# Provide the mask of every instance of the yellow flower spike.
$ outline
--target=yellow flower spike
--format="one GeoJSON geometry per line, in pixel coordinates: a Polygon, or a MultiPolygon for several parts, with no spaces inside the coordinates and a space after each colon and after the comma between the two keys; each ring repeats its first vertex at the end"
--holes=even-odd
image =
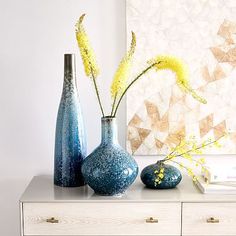
{"type": "Polygon", "coordinates": [[[164,173],[164,168],[161,168],[160,171],[160,173],[164,173]]]}
{"type": "Polygon", "coordinates": [[[204,104],[208,103],[207,102],[204,98],[200,97],[191,87],[188,80],[188,70],[185,64],[179,59],[175,57],[167,55],[160,55],[153,59],[148,62],[149,64],[153,64],[156,63],[155,67],[157,71],[158,70],[170,70],[174,72],[176,76],[176,81],[181,90],[192,95],[193,98],[204,104]]]}
{"type": "Polygon", "coordinates": [[[192,178],[193,182],[196,182],[198,179],[198,177],[194,175],[192,178]]]}
{"type": "Polygon", "coordinates": [[[162,179],[164,178],[164,174],[163,173],[159,173],[158,176],[161,180],[162,179]]]}
{"type": "Polygon", "coordinates": [[[76,37],[77,41],[80,51],[81,56],[83,63],[85,72],[87,76],[97,78],[97,77],[99,74],[99,68],[97,64],[94,52],[90,44],[88,37],[82,24],[85,16],[85,14],[84,14],[82,15],[81,15],[76,25],[76,37]]]}
{"type": "Polygon", "coordinates": [[[206,162],[204,158],[200,158],[199,161],[201,164],[205,164],[206,162]]]}
{"type": "Polygon", "coordinates": [[[208,172],[207,171],[207,170],[203,165],[201,168],[201,172],[204,173],[208,172]]]}
{"type": "Polygon", "coordinates": [[[216,141],[213,145],[218,148],[222,147],[220,143],[216,141]]]}
{"type": "MultiPolygon", "coordinates": [[[[197,181],[198,179],[197,175],[195,175],[194,171],[195,167],[200,167],[202,172],[203,173],[207,171],[207,170],[204,165],[206,163],[205,158],[202,157],[198,159],[199,158],[194,158],[193,154],[202,154],[202,150],[207,147],[209,147],[212,145],[218,145],[218,140],[225,136],[222,136],[216,140],[212,139],[208,139],[208,141],[204,141],[200,143],[197,143],[197,142],[194,138],[187,141],[185,139],[181,140],[180,141],[178,145],[173,149],[172,147],[171,149],[171,153],[166,156],[163,160],[164,163],[169,161],[174,163],[176,164],[182,169],[186,170],[188,174],[193,180],[193,181],[197,181]],[[194,169],[191,168],[187,165],[178,161],[174,160],[176,157],[180,157],[188,161],[194,169]]],[[[160,180],[161,180],[160,176],[161,170],[156,177],[160,180]]]]}
{"type": "Polygon", "coordinates": [[[126,87],[126,83],[129,75],[132,63],[133,55],[135,51],[136,43],[136,37],[134,32],[132,32],[132,38],[130,48],[126,55],[125,56],[121,61],[114,76],[113,81],[111,87],[111,94],[112,98],[116,98],[114,97],[121,95],[124,91],[126,87]]]}

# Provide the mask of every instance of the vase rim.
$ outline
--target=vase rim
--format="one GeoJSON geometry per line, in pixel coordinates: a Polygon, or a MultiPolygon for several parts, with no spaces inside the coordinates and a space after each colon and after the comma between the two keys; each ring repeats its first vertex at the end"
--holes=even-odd
{"type": "Polygon", "coordinates": [[[116,117],[112,116],[104,116],[106,117],[101,117],[102,122],[103,121],[112,120],[116,120],[116,117]]]}

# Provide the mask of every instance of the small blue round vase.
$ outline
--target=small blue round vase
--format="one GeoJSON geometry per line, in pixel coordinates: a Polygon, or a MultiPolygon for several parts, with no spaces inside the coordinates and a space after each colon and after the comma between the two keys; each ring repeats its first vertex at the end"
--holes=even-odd
{"type": "Polygon", "coordinates": [[[136,162],[131,155],[126,152],[118,143],[117,131],[117,127],[115,118],[109,117],[103,117],[102,120],[102,139],[101,143],[84,161],[82,165],[82,173],[84,177],[86,183],[94,190],[96,194],[101,195],[105,195],[110,196],[115,195],[119,195],[123,194],[128,187],[133,183],[137,176],[138,172],[138,166],[136,162]]]}
{"type": "Polygon", "coordinates": [[[158,161],[157,163],[150,165],[144,168],[141,173],[141,178],[142,182],[146,185],[147,188],[156,189],[169,189],[174,188],[179,184],[182,179],[182,177],[181,173],[176,167],[166,164],[165,165],[162,161],[158,161]],[[161,168],[164,168],[164,177],[161,181],[161,183],[159,183],[155,182],[156,178],[155,170],[159,172],[161,168]]]}

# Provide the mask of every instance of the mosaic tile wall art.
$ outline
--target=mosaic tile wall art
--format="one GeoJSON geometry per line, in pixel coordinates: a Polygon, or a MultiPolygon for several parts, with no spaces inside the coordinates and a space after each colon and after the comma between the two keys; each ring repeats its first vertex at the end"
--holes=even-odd
{"type": "Polygon", "coordinates": [[[226,132],[230,135],[223,142],[222,148],[216,150],[212,148],[205,151],[209,154],[236,154],[236,148],[236,0],[230,0],[157,0],[127,0],[127,42],[130,42],[130,30],[135,31],[137,38],[137,45],[132,78],[143,68],[146,61],[156,55],[161,54],[170,54],[181,58],[189,65],[191,86],[201,95],[207,99],[207,105],[199,104],[190,96],[182,93],[176,85],[174,74],[168,71],[162,71],[158,73],[150,72],[142,79],[137,82],[130,90],[127,97],[127,150],[134,155],[146,155],[165,154],[168,148],[177,144],[179,137],[188,137],[193,135],[199,140],[204,140],[208,138],[217,138],[226,132]]]}

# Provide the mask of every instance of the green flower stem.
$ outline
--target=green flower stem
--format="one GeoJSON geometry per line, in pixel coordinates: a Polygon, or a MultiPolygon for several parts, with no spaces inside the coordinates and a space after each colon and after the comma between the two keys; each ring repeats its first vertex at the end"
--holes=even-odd
{"type": "Polygon", "coordinates": [[[102,105],[98,89],[97,85],[93,71],[93,69],[91,65],[91,62],[89,61],[91,73],[91,75],[95,89],[96,93],[100,108],[102,115],[102,117],[105,117],[104,111],[102,105]]]}
{"type": "Polygon", "coordinates": [[[117,98],[117,93],[116,93],[113,101],[112,108],[110,116],[112,117],[113,111],[114,111],[117,98]]]}
{"type": "MultiPolygon", "coordinates": [[[[180,145],[181,144],[181,140],[180,138],[178,145],[176,145],[174,149],[167,155],[170,156],[174,153],[175,153],[175,152],[180,145]]],[[[168,159],[170,158],[165,157],[164,160],[168,159]]],[[[173,158],[174,158],[174,157],[173,156],[173,158]]]]}
{"type": "MultiPolygon", "coordinates": [[[[91,62],[92,61],[88,61],[90,67],[91,75],[95,89],[96,93],[100,108],[102,115],[102,117],[105,117],[104,111],[102,105],[98,89],[95,77],[93,72],[93,68],[91,62]]],[[[84,50],[88,58],[89,58],[88,53],[88,51],[86,50],[84,50]]],[[[85,13],[81,19],[83,20],[83,18],[85,15],[85,13]]]]}
{"type": "MultiPolygon", "coordinates": [[[[184,159],[190,161],[191,162],[195,162],[196,163],[202,167],[204,167],[204,163],[203,165],[200,161],[194,159],[190,159],[192,160],[183,157],[184,159]]],[[[171,161],[175,162],[172,160],[177,157],[176,156],[172,156],[174,157],[167,159],[163,159],[162,161],[164,162],[171,161]]]]}
{"type": "MultiPolygon", "coordinates": [[[[171,160],[167,160],[170,161],[178,165],[182,168],[184,168],[187,172],[188,170],[189,169],[180,163],[176,161],[171,160]]],[[[196,177],[196,174],[195,176],[194,172],[192,177],[196,177]]]]}
{"type": "Polygon", "coordinates": [[[120,104],[124,96],[130,87],[143,75],[157,64],[158,63],[154,63],[148,67],[139,74],[126,88],[120,97],[117,103],[114,113],[113,112],[112,116],[115,117],[120,104]]]}
{"type": "Polygon", "coordinates": [[[103,117],[105,117],[104,111],[102,105],[100,97],[98,90],[98,88],[94,77],[92,74],[92,78],[94,85],[96,93],[100,108],[101,112],[103,117]]]}
{"type": "Polygon", "coordinates": [[[168,161],[172,159],[173,158],[179,157],[185,154],[187,154],[193,151],[201,149],[212,144],[216,142],[223,137],[224,137],[224,135],[222,136],[216,140],[206,143],[208,144],[202,145],[194,149],[191,149],[187,151],[176,155],[171,158],[167,158],[167,157],[162,160],[167,161],[168,161]]]}

